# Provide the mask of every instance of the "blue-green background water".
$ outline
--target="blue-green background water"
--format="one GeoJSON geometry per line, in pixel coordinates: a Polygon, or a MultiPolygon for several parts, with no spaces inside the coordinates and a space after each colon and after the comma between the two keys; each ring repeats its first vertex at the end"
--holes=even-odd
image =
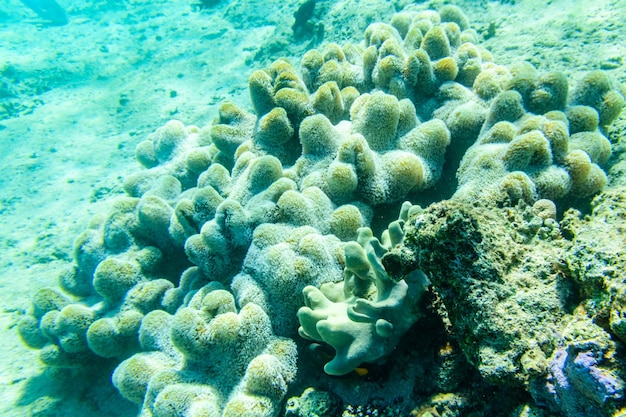
{"type": "MultiPolygon", "coordinates": [[[[22,346],[13,327],[29,303],[29,297],[37,287],[55,286],[58,274],[71,262],[73,241],[94,214],[105,210],[111,197],[122,194],[121,179],[138,169],[133,149],[145,136],[172,118],[200,126],[211,123],[221,102],[228,99],[244,107],[251,106],[246,87],[249,74],[282,56],[297,64],[306,49],[317,45],[312,37],[295,40],[291,27],[300,1],[220,1],[217,5],[201,10],[190,1],[84,1],[58,0],[70,19],[67,25],[50,25],[17,0],[8,0],[0,4],[0,168],[0,281],[1,299],[0,325],[3,353],[0,357],[0,414],[8,416],[47,415],[135,416],[136,409],[104,384],[75,393],[48,389],[54,381],[74,378],[73,374],[44,373],[36,353],[22,346]]],[[[526,58],[541,70],[561,70],[575,81],[587,70],[604,69],[622,83],[626,82],[626,1],[551,1],[520,0],[515,4],[481,1],[457,1],[477,31],[486,37],[481,43],[493,53],[495,62],[504,65],[526,58]],[[490,24],[496,35],[490,36],[490,24]]],[[[324,23],[324,42],[359,42],[368,23],[387,20],[410,1],[356,1],[317,1],[315,20],[324,23]]],[[[433,8],[445,3],[432,1],[433,8]]]]}

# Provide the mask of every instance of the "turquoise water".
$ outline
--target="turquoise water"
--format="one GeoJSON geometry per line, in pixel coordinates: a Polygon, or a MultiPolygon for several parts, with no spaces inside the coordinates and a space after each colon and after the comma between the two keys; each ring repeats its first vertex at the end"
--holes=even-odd
{"type": "MultiPolygon", "coordinates": [[[[196,359],[187,368],[204,388],[198,388],[216,408],[203,415],[217,415],[240,394],[245,367],[279,335],[297,346],[297,375],[288,353],[258,365],[263,369],[284,368],[280,377],[269,372],[268,380],[285,382],[268,402],[268,415],[283,415],[308,386],[333,393],[343,400],[335,415],[382,415],[485,415],[529,415],[527,409],[539,415],[612,415],[622,407],[623,349],[620,323],[623,244],[622,214],[624,113],[599,131],[610,141],[611,155],[599,164],[606,175],[603,201],[614,202],[598,209],[588,225],[563,215],[571,206],[589,215],[591,195],[556,198],[561,234],[569,230],[563,219],[597,239],[575,240],[576,254],[551,240],[545,247],[569,258],[564,279],[575,293],[553,317],[555,321],[581,313],[600,329],[597,338],[605,362],[577,350],[578,365],[595,378],[579,376],[570,392],[579,397],[593,389],[604,393],[579,404],[562,392],[560,409],[523,379],[547,374],[555,367],[559,342],[544,348],[545,359],[536,374],[515,362],[520,371],[475,363],[480,356],[462,336],[461,319],[448,324],[436,301],[453,308],[439,282],[422,302],[430,303],[382,360],[369,361],[346,376],[327,376],[323,370],[336,352],[321,339],[314,350],[298,333],[297,309],[304,305],[303,285],[343,280],[344,248],[331,234],[345,241],[356,239],[351,215],[334,212],[339,206],[354,203],[363,226],[371,226],[377,236],[398,215],[403,198],[423,207],[455,194],[455,170],[469,143],[455,149],[454,137],[445,154],[449,165],[435,161],[434,180],[406,193],[384,194],[401,176],[382,181],[392,168],[387,164],[357,193],[344,198],[325,189],[325,181],[313,175],[303,180],[317,161],[312,158],[289,170],[301,153],[298,112],[288,108],[288,119],[295,133],[280,146],[259,145],[259,98],[249,91],[249,77],[281,57],[288,59],[301,81],[285,74],[285,84],[301,82],[311,95],[321,82],[307,81],[301,63],[306,52],[318,48],[330,59],[336,51],[326,45],[363,42],[365,29],[373,22],[390,23],[396,11],[440,10],[445,2],[319,1],[305,5],[303,1],[92,1],[23,2],[10,0],[0,5],[0,162],[5,174],[0,180],[0,223],[3,357],[0,363],[3,416],[138,415],[143,397],[124,398],[110,379],[119,363],[143,351],[166,351],[172,370],[185,368],[177,347],[139,348],[137,325],[125,341],[125,347],[103,356],[86,345],[86,332],[50,324],[44,350],[25,348],[16,331],[23,316],[33,317],[32,302],[40,288],[59,288],[59,276],[90,287],[93,270],[77,276],[67,272],[84,252],[94,268],[108,257],[127,265],[148,254],[139,250],[158,246],[164,258],[149,270],[130,273],[130,278],[178,287],[182,271],[199,264],[201,274],[163,303],[140,308],[139,316],[120,316],[129,287],[112,296],[99,283],[94,290],[75,290],[68,298],[88,309],[88,324],[98,319],[139,320],[151,310],[163,310],[172,315],[205,283],[218,280],[233,295],[234,315],[250,301],[260,306],[270,324],[261,341],[245,339],[238,346],[242,363],[222,364],[238,358],[225,348],[209,349],[219,366],[196,359]],[[318,195],[286,199],[276,209],[272,196],[251,201],[245,178],[217,187],[223,177],[198,177],[210,158],[238,179],[247,165],[216,154],[209,143],[217,140],[253,140],[242,148],[276,156],[300,193],[310,184],[319,185],[331,198],[331,204],[318,195]],[[208,211],[203,213],[193,190],[198,183],[217,189],[218,200],[232,194],[252,221],[226,239],[185,252],[185,241],[213,219],[210,196],[202,195],[208,211]],[[150,210],[171,210],[179,219],[174,227],[138,226],[125,217],[116,224],[110,214],[124,212],[115,202],[127,195],[137,198],[148,192],[136,173],[175,176],[181,185],[168,183],[149,192],[169,206],[147,206],[150,210]],[[114,223],[113,230],[131,230],[134,247],[104,247],[95,236],[86,246],[84,230],[114,223]],[[186,136],[170,155],[152,133],[172,119],[183,122],[186,136]],[[66,335],[80,334],[75,356],[48,367],[39,358],[43,350],[51,357],[66,335]],[[197,202],[190,232],[181,225],[182,199],[197,202]],[[266,225],[267,247],[252,237],[261,223],[286,223],[293,229],[275,230],[266,225]],[[135,150],[142,142],[161,155],[154,160],[141,153],[138,164],[135,150]],[[195,161],[196,174],[172,161],[181,156],[195,161]],[[235,117],[221,106],[226,100],[244,111],[235,117]],[[210,132],[211,125],[234,128],[210,132]]],[[[520,59],[532,63],[541,74],[560,70],[568,81],[571,98],[578,82],[590,71],[603,70],[610,77],[614,92],[623,96],[626,4],[622,1],[553,1],[549,3],[523,0],[516,2],[452,2],[462,8],[476,34],[475,43],[491,53],[493,63],[511,69],[520,59]]],[[[335,136],[344,138],[351,110],[331,111],[312,106],[299,114],[325,113],[336,127],[335,136]]],[[[434,102],[410,96],[420,123],[449,114],[434,102]]],[[[404,90],[375,77],[371,84],[357,80],[358,94],[380,90],[389,94],[404,90]]],[[[142,415],[194,415],[184,405],[169,414],[147,401],[142,415]]],[[[260,165],[262,183],[275,174],[275,165],[260,165]]],[[[235,208],[225,214],[226,229],[237,222],[235,208]]],[[[474,99],[487,111],[493,98],[474,99]]],[[[486,174],[476,189],[487,189],[491,177],[486,174]]],[[[264,415],[239,411],[231,404],[230,415],[264,415]]],[[[480,338],[472,342],[486,350],[494,348],[480,338]]],[[[124,279],[129,276],[116,270],[109,275],[124,279]]],[[[521,316],[509,326],[528,323],[521,316]]],[[[343,70],[348,74],[362,73],[362,69],[343,70]]],[[[110,345],[120,342],[111,334],[110,345]]]]}

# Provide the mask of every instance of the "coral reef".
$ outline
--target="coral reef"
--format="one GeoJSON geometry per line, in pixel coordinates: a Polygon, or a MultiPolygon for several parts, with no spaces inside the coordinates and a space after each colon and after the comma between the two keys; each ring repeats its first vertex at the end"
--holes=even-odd
{"type": "Polygon", "coordinates": [[[141,352],[123,361],[116,369],[111,379],[123,396],[132,401],[142,405],[141,416],[185,415],[190,416],[272,416],[277,414],[279,405],[296,373],[296,346],[291,340],[273,337],[268,317],[261,308],[250,302],[237,313],[233,296],[220,285],[214,282],[198,290],[191,299],[173,315],[156,309],[144,317],[140,330],[141,352]]]}
{"type": "Polygon", "coordinates": [[[516,207],[495,208],[487,201],[471,206],[458,199],[433,205],[409,219],[403,247],[391,252],[382,264],[392,266],[401,263],[403,272],[420,267],[431,279],[435,291],[441,295],[453,338],[484,377],[498,384],[518,384],[531,394],[536,404],[564,416],[606,416],[619,414],[624,402],[624,360],[620,344],[622,316],[622,286],[618,271],[623,271],[622,236],[624,213],[623,186],[618,185],[596,197],[592,202],[591,214],[583,218],[578,210],[568,210],[560,225],[556,221],[556,206],[549,200],[539,200],[531,207],[521,203],[516,207]],[[416,250],[407,257],[406,249],[416,250]]]}
{"type": "MultiPolygon", "coordinates": [[[[536,402],[566,416],[608,416],[623,403],[624,376],[622,359],[618,356],[618,347],[607,330],[593,323],[593,311],[584,307],[590,300],[580,299],[579,288],[571,270],[562,260],[575,256],[575,246],[564,237],[559,225],[552,216],[546,216],[545,203],[529,207],[522,202],[515,208],[473,207],[453,199],[433,205],[413,218],[407,227],[403,250],[389,254],[388,264],[402,263],[402,271],[418,267],[429,276],[445,307],[454,339],[484,378],[496,384],[522,387],[532,395],[536,402]],[[414,251],[407,258],[406,250],[414,251]]],[[[587,269],[581,276],[595,275],[587,269]]]]}
{"type": "Polygon", "coordinates": [[[607,333],[589,321],[573,322],[565,330],[563,335],[567,342],[553,353],[548,368],[548,375],[545,381],[535,381],[530,390],[536,401],[541,404],[547,404],[551,409],[560,411],[567,416],[602,416],[607,415],[607,404],[611,404],[614,400],[623,398],[624,383],[617,369],[613,369],[616,364],[610,358],[615,348],[607,333]]]}
{"type": "Polygon", "coordinates": [[[409,259],[428,275],[441,297],[462,349],[484,377],[495,383],[526,384],[536,370],[541,368],[542,357],[553,350],[557,343],[553,336],[558,333],[560,322],[573,309],[567,296],[567,281],[552,268],[557,259],[559,241],[558,224],[550,219],[544,220],[533,214],[530,207],[523,213],[510,209],[499,213],[493,209],[475,208],[453,200],[433,205],[417,217],[407,231],[405,247],[416,251],[409,259]],[[518,224],[519,230],[512,230],[511,223],[518,224]],[[533,265],[532,272],[526,272],[529,264],[533,265]],[[534,358],[526,365],[523,358],[534,358]],[[540,232],[544,239],[537,237],[540,232]]]}
{"type": "MultiPolygon", "coordinates": [[[[286,415],[336,411],[339,403],[330,391],[341,393],[349,416],[377,409],[379,385],[387,385],[387,395],[419,393],[420,402],[389,407],[428,416],[438,409],[457,415],[480,406],[481,397],[509,394],[511,414],[528,415],[542,405],[566,416],[609,415],[624,404],[621,343],[626,339],[620,252],[604,258],[599,255],[610,242],[601,222],[584,220],[571,209],[559,225],[558,214],[594,199],[593,219],[607,218],[617,212],[605,200],[621,204],[621,193],[602,192],[609,181],[604,170],[614,156],[605,130],[618,116],[625,101],[617,85],[603,72],[588,73],[570,93],[569,80],[559,72],[541,74],[528,62],[505,67],[496,64],[459,8],[448,5],[439,10],[404,10],[387,23],[371,23],[361,44],[330,45],[304,53],[299,70],[283,58],[249,76],[250,111],[226,101],[211,126],[201,128],[172,120],[137,145],[136,158],[143,169],[123,179],[125,194],[106,213],[96,216],[75,242],[74,265],[60,277],[60,289],[41,289],[17,328],[26,344],[39,350],[42,361],[52,367],[82,367],[106,358],[117,364],[111,380],[121,394],[140,408],[140,416],[279,416],[286,396],[300,392],[286,408],[286,415]],[[410,199],[428,203],[448,198],[424,208],[406,203],[378,240],[374,236],[402,201],[410,199]],[[331,388],[326,396],[303,390],[314,383],[331,388]],[[464,380],[482,388],[474,394],[463,391],[464,380]],[[385,366],[403,377],[384,373],[385,366]],[[308,351],[306,338],[317,343],[308,351]]],[[[482,410],[491,414],[497,405],[484,405],[482,410]]]]}

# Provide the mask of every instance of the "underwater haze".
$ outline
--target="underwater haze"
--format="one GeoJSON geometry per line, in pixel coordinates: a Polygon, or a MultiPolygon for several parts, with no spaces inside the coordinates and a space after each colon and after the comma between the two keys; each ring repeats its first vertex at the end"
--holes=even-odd
{"type": "Polygon", "coordinates": [[[8,0],[0,3],[0,276],[1,300],[0,412],[1,416],[282,417],[455,417],[468,416],[605,417],[626,415],[626,0],[502,0],[498,1],[320,0],[8,0]]]}

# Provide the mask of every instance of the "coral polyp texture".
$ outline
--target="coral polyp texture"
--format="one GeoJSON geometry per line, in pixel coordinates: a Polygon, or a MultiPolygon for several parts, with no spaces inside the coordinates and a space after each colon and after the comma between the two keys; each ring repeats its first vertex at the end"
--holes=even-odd
{"type": "Polygon", "coordinates": [[[622,286],[597,264],[588,270],[577,260],[595,257],[584,231],[604,227],[575,213],[595,196],[593,216],[599,216],[606,195],[609,177],[605,171],[615,156],[606,133],[625,105],[621,87],[601,70],[584,75],[575,86],[560,72],[541,73],[527,62],[502,67],[479,42],[479,36],[460,9],[449,4],[438,10],[406,10],[366,28],[361,44],[331,44],[304,53],[298,68],[282,58],[249,77],[250,110],[225,101],[212,124],[202,128],[172,120],[138,144],[135,155],[142,169],[124,179],[125,196],[118,198],[107,212],[96,216],[75,242],[74,263],[60,278],[59,288],[40,289],[17,329],[27,345],[40,350],[40,358],[49,367],[87,367],[104,361],[116,364],[111,380],[122,396],[138,406],[140,416],[279,416],[288,395],[305,394],[289,401],[287,415],[303,415],[305,409],[338,409],[336,395],[314,389],[335,390],[363,410],[375,398],[381,380],[391,393],[409,388],[420,395],[402,405],[403,411],[426,415],[439,407],[456,407],[456,416],[476,410],[494,413],[482,400],[487,395],[503,408],[494,414],[541,412],[541,406],[566,416],[607,416],[624,406],[622,345],[626,339],[622,286]],[[401,218],[390,223],[379,239],[373,237],[393,212],[401,218]],[[399,376],[382,369],[401,369],[405,360],[410,364],[399,376]],[[424,208],[403,201],[417,199],[424,208]],[[556,214],[567,212],[561,225],[556,214]],[[308,404],[316,398],[329,404],[308,404]],[[510,398],[505,406],[496,397],[510,398]]]}
{"type": "Polygon", "coordinates": [[[113,383],[124,397],[141,405],[140,416],[184,415],[189,416],[271,416],[277,414],[277,409],[296,373],[296,345],[290,340],[273,337],[269,318],[260,307],[250,302],[237,313],[233,295],[214,281],[203,287],[172,315],[160,310],[154,310],[143,318],[139,336],[142,352],[133,355],[118,366],[112,376],[113,383]],[[225,362],[229,368],[227,372],[223,370],[225,362]]]}

